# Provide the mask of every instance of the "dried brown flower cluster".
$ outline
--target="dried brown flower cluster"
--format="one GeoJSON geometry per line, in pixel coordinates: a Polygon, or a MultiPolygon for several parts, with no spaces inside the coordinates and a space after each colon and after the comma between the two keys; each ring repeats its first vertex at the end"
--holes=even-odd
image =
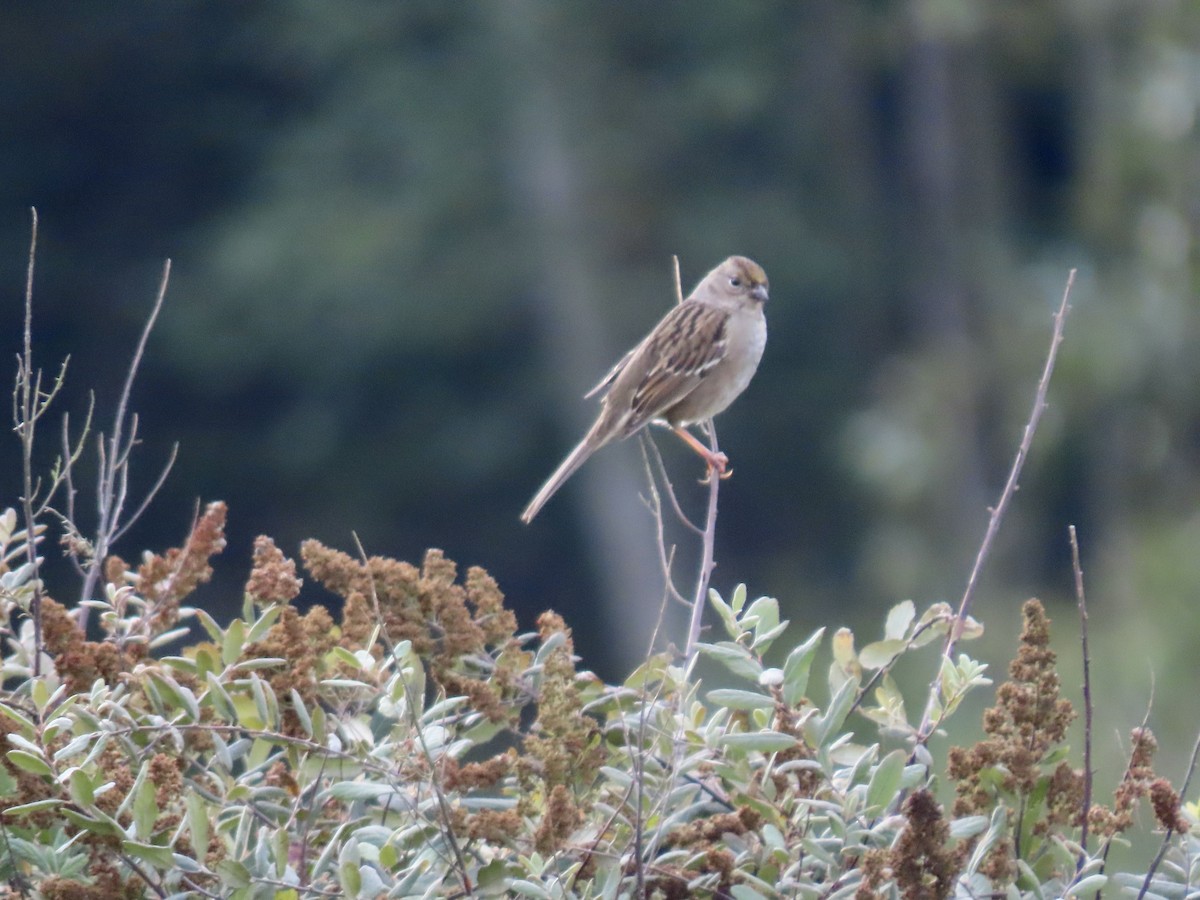
{"type": "Polygon", "coordinates": [[[655,867],[656,876],[648,881],[648,895],[680,898],[693,896],[689,891],[689,883],[699,875],[716,875],[718,879],[712,890],[715,897],[729,896],[729,891],[739,881],[735,856],[728,848],[726,835],[742,836],[756,832],[762,826],[763,816],[749,806],[741,806],[736,811],[699,818],[671,831],[667,844],[673,847],[686,847],[702,856],[694,868],[670,864],[660,864],[655,867]]]}
{"type": "Polygon", "coordinates": [[[342,645],[352,649],[362,649],[376,621],[381,622],[386,642],[411,641],[415,652],[428,662],[432,680],[450,696],[467,695],[475,707],[494,721],[502,721],[513,714],[508,704],[518,687],[511,676],[529,660],[515,645],[516,617],[503,606],[503,596],[494,580],[482,569],[472,566],[463,585],[456,583],[457,566],[437,549],[428,550],[421,570],[406,562],[375,556],[362,561],[310,539],[302,545],[302,557],[310,574],[326,588],[344,598],[342,645]],[[489,678],[476,678],[463,663],[468,656],[482,662],[495,658],[495,669],[489,678]]]}
{"type": "Polygon", "coordinates": [[[546,611],[538,619],[539,635],[544,643],[553,639],[561,642],[545,659],[537,698],[537,718],[525,741],[525,752],[518,761],[516,770],[523,790],[519,807],[525,815],[542,817],[534,839],[539,852],[551,852],[559,848],[581,821],[581,815],[575,801],[576,790],[589,788],[604,758],[598,726],[590,717],[583,714],[577,686],[573,642],[568,629],[559,615],[546,611]]]}
{"type": "MultiPolygon", "coordinates": [[[[951,748],[947,770],[956,783],[955,815],[987,814],[999,803],[1009,804],[1014,834],[1020,834],[1023,826],[1015,817],[1019,814],[1033,817],[1031,834],[1045,835],[1053,825],[1079,824],[1082,809],[1083,775],[1064,761],[1049,769],[1048,756],[1063,742],[1075,712],[1070,702],[1061,697],[1055,654],[1049,647],[1049,621],[1039,600],[1031,599],[1022,608],[1024,623],[1017,656],[1009,665],[1009,680],[997,690],[998,704],[984,712],[984,731],[988,736],[968,749],[951,748]],[[1044,792],[1044,800],[1035,804],[1031,799],[1044,792]]],[[[1019,847],[1014,836],[1012,844],[998,843],[985,873],[995,880],[1005,881],[1012,875],[1012,859],[1031,849],[1019,847]]]]}
{"type": "Polygon", "coordinates": [[[915,792],[905,801],[903,811],[907,822],[893,846],[887,849],[873,849],[864,854],[861,864],[863,880],[855,894],[857,900],[873,900],[890,895],[883,887],[893,882],[905,900],[942,900],[952,894],[955,881],[962,867],[966,848],[964,844],[949,846],[950,831],[941,806],[930,791],[923,789],[915,792]]]}
{"type": "Polygon", "coordinates": [[[246,594],[258,605],[265,606],[276,603],[288,603],[298,596],[303,583],[297,575],[295,562],[285,556],[272,539],[264,534],[255,539],[252,558],[252,570],[245,587],[246,594]]]}
{"type": "Polygon", "coordinates": [[[1130,759],[1120,783],[1114,793],[1113,807],[1097,805],[1090,808],[1088,817],[1089,825],[1098,835],[1109,838],[1129,830],[1133,824],[1133,813],[1139,798],[1148,797],[1157,822],[1164,829],[1186,832],[1190,826],[1182,816],[1180,797],[1167,780],[1156,776],[1152,765],[1158,745],[1153,733],[1147,728],[1139,727],[1132,730],[1130,759]]]}
{"type": "Polygon", "coordinates": [[[290,736],[301,736],[304,732],[290,693],[294,689],[308,708],[317,703],[320,680],[328,675],[327,655],[336,644],[332,617],[324,607],[315,606],[302,616],[293,606],[285,606],[275,623],[261,641],[245,645],[241,655],[242,660],[272,658],[283,660],[274,667],[261,669],[259,674],[267,679],[280,704],[282,732],[290,736]]]}
{"type": "Polygon", "coordinates": [[[210,559],[226,547],[225,530],[227,508],[225,502],[217,501],[209,504],[196,521],[185,543],[162,554],[146,554],[136,573],[130,573],[125,562],[119,556],[111,556],[105,562],[105,580],[118,587],[129,585],[148,603],[146,630],[147,634],[157,634],[172,628],[178,622],[178,611],[182,601],[200,585],[210,580],[212,575],[210,559]]]}

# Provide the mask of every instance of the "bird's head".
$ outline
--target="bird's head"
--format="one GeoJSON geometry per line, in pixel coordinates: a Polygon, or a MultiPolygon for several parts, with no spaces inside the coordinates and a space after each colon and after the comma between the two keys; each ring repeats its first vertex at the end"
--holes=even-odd
{"type": "Polygon", "coordinates": [[[736,297],[744,297],[761,304],[767,301],[769,294],[769,283],[765,272],[759,264],[744,256],[731,256],[713,271],[705,280],[712,280],[715,289],[729,296],[736,297]]]}

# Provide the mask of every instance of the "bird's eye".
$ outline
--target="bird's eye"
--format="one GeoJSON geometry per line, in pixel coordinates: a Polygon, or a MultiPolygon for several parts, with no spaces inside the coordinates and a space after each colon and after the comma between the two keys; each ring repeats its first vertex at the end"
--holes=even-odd
{"type": "Polygon", "coordinates": [[[739,276],[734,276],[729,279],[730,285],[735,288],[741,287],[743,282],[739,276]]]}

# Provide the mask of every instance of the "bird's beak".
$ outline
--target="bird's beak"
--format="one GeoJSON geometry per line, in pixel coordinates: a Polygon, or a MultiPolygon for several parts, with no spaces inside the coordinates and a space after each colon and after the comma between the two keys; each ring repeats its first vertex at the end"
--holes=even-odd
{"type": "Polygon", "coordinates": [[[751,289],[750,294],[752,298],[761,303],[765,303],[768,299],[768,289],[766,285],[761,284],[757,284],[751,289]]]}

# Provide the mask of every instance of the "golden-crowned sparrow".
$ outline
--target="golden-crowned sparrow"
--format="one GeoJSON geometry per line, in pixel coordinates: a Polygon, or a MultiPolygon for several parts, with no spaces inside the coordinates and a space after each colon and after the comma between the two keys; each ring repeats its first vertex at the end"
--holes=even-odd
{"type": "Polygon", "coordinates": [[[628,438],[653,420],[663,420],[705,459],[711,472],[724,473],[728,461],[723,454],[714,454],[685,429],[686,425],[705,420],[723,411],[742,393],[754,375],[764,351],[767,333],[763,307],[768,298],[768,280],[762,267],[746,257],[731,256],[710,272],[684,301],[670,310],[641,343],[623,357],[587,397],[607,388],[600,413],[590,430],[540,489],[520,516],[528,524],[557,490],[598,449],[616,439],[628,438]]]}

